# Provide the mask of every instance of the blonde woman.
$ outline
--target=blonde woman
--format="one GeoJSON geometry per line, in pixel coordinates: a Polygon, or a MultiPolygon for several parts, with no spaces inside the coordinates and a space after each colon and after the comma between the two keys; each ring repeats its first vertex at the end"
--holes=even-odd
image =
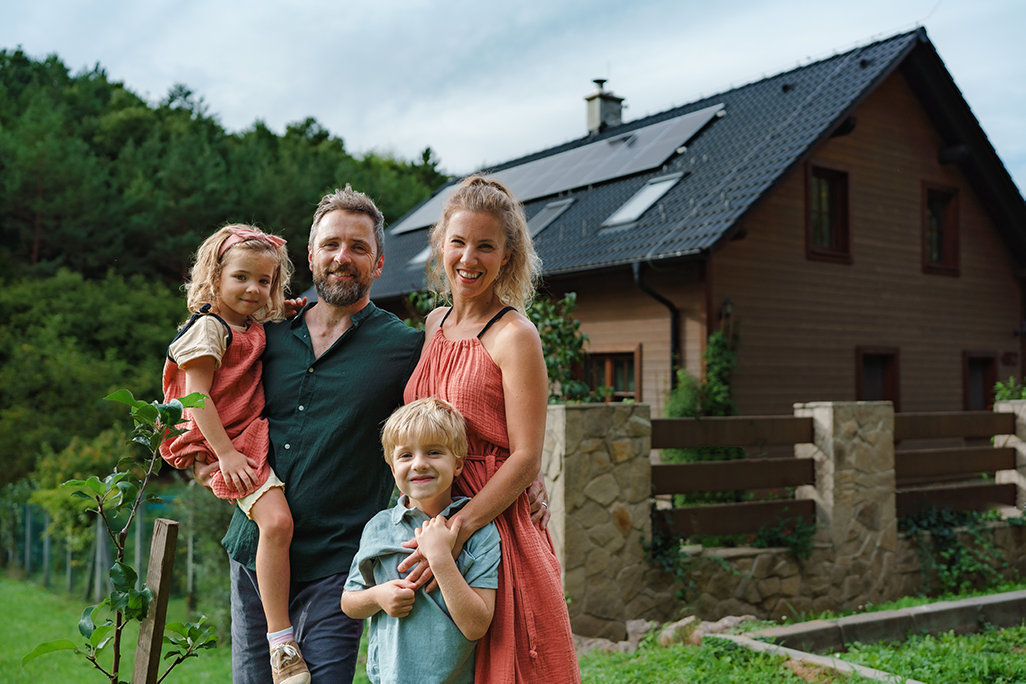
{"type": "MultiPolygon", "coordinates": [[[[473,497],[457,516],[461,521],[454,555],[474,532],[494,520],[501,536],[502,558],[492,626],[477,646],[475,680],[480,684],[531,682],[559,683],[580,681],[558,566],[548,532],[532,520],[526,490],[539,473],[546,418],[547,377],[539,334],[525,314],[540,268],[521,205],[500,182],[471,176],[450,196],[431,235],[432,254],[428,269],[432,287],[451,298],[452,306],[438,308],[427,317],[425,348],[403,396],[407,403],[431,395],[452,403],[466,417],[469,449],[462,475],[455,481],[454,494],[473,497]]],[[[420,553],[414,553],[398,567],[403,572],[421,561],[420,553]]]]}

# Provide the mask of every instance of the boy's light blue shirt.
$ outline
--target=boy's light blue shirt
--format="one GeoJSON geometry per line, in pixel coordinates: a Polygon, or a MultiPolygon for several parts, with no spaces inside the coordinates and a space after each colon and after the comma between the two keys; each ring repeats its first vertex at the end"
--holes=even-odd
{"type": "MultiPolygon", "coordinates": [[[[469,684],[473,683],[475,642],[467,639],[452,620],[439,589],[429,593],[420,588],[416,595],[411,612],[405,618],[393,618],[381,610],[369,618],[368,677],[374,684],[469,684]]],[[[358,591],[404,577],[395,568],[411,551],[400,544],[414,537],[414,530],[429,518],[418,509],[404,507],[404,494],[395,507],[380,512],[366,525],[345,586],[345,591],[358,591]]],[[[457,561],[457,566],[470,587],[496,590],[498,583],[498,568],[501,557],[499,533],[494,523],[489,523],[468,539],[457,561]]],[[[464,506],[470,498],[460,497],[441,513],[448,518],[464,506]]]]}

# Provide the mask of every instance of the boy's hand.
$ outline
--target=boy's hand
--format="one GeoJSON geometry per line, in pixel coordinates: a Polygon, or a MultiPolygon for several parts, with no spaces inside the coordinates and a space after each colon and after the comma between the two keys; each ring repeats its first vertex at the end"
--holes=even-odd
{"type": "Polygon", "coordinates": [[[250,493],[256,486],[257,481],[256,462],[240,452],[234,450],[218,456],[218,464],[226,484],[239,493],[244,495],[250,493]]]}
{"type": "Polygon", "coordinates": [[[377,601],[382,610],[392,617],[401,618],[406,616],[411,612],[415,597],[416,584],[404,579],[398,579],[379,585],[375,587],[377,601]]]}
{"type": "Polygon", "coordinates": [[[463,521],[457,517],[452,523],[452,527],[447,527],[445,517],[440,515],[433,519],[425,521],[423,525],[415,531],[415,538],[418,543],[418,547],[430,564],[435,563],[444,556],[451,556],[463,521]]]}

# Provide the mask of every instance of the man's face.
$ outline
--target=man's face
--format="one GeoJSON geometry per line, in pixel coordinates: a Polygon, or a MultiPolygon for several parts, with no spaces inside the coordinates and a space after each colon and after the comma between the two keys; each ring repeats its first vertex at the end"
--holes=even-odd
{"type": "Polygon", "coordinates": [[[377,256],[373,220],[365,214],[336,210],[324,215],[319,223],[313,245],[309,249],[309,262],[319,299],[331,305],[339,307],[351,307],[368,297],[373,280],[381,275],[383,264],[383,256],[377,256]]]}

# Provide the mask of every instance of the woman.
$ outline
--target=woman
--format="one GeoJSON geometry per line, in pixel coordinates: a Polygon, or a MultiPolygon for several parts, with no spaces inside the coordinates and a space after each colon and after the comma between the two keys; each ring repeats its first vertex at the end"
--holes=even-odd
{"type": "MultiPolygon", "coordinates": [[[[434,290],[451,295],[452,307],[439,307],[427,317],[424,353],[405,390],[405,402],[432,395],[451,402],[466,417],[470,449],[462,476],[456,480],[453,494],[474,497],[458,514],[462,521],[456,552],[473,532],[494,519],[502,540],[502,560],[493,621],[488,634],[477,644],[475,679],[479,684],[522,682],[580,682],[557,560],[548,533],[532,522],[526,490],[539,473],[546,421],[547,377],[539,333],[524,313],[541,266],[534,251],[522,206],[501,183],[471,176],[450,196],[431,235],[432,256],[429,265],[429,280],[434,290]]],[[[413,566],[417,553],[400,566],[401,571],[413,566]]]]}

